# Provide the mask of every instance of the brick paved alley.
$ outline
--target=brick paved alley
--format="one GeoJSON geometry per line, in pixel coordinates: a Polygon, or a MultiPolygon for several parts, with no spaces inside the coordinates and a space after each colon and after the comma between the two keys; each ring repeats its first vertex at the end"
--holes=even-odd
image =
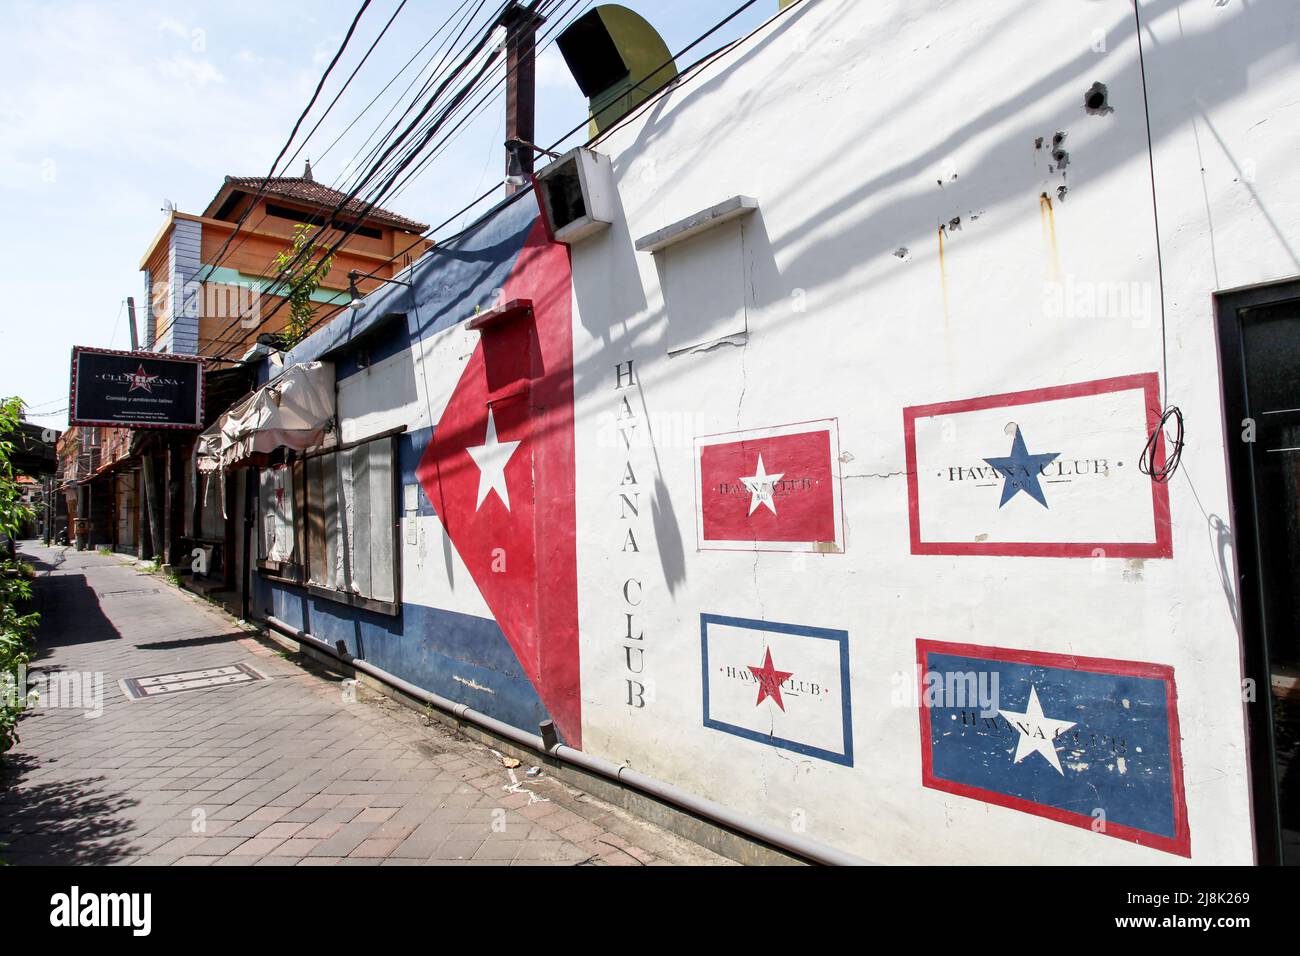
{"type": "Polygon", "coordinates": [[[363,687],[350,697],[340,677],[302,666],[222,613],[123,557],[27,544],[23,552],[39,571],[36,589],[42,620],[38,657],[31,670],[38,683],[53,674],[102,673],[103,715],[87,718],[84,698],[79,708],[36,706],[20,724],[21,743],[0,763],[0,860],[13,864],[334,865],[338,864],[603,865],[723,864],[729,861],[547,776],[527,778],[523,766],[512,774],[493,750],[363,687]],[[120,680],[244,665],[270,679],[130,699],[120,680]]]}

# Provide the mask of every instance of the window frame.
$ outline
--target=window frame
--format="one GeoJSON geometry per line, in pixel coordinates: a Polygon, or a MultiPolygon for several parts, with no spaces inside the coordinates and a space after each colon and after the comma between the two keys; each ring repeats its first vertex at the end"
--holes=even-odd
{"type": "Polygon", "coordinates": [[[305,479],[305,468],[301,463],[301,458],[291,457],[286,460],[266,467],[284,466],[290,469],[289,475],[294,507],[293,528],[295,551],[298,561],[284,562],[262,557],[260,553],[265,543],[265,531],[266,509],[260,499],[260,475],[266,468],[258,468],[259,479],[258,483],[259,497],[256,526],[258,555],[255,562],[258,571],[264,578],[281,583],[301,585],[305,579],[305,554],[302,549],[303,542],[301,526],[305,479]]]}
{"type": "Polygon", "coordinates": [[[400,616],[402,603],[401,520],[402,512],[399,506],[401,481],[398,436],[406,431],[405,425],[363,438],[311,451],[299,458],[303,463],[302,473],[301,522],[296,521],[296,531],[300,536],[303,560],[299,585],[307,590],[312,596],[392,617],[400,616]],[[332,588],[311,581],[311,572],[313,557],[310,537],[307,532],[314,507],[320,507],[320,502],[313,502],[308,490],[307,473],[309,460],[337,454],[380,441],[387,441],[390,455],[390,499],[391,517],[388,525],[391,538],[393,600],[386,601],[332,588]]]}

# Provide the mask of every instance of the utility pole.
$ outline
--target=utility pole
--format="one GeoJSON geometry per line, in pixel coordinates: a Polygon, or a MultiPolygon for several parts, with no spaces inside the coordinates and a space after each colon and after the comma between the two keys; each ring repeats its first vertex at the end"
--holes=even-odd
{"type": "Polygon", "coordinates": [[[130,345],[132,351],[137,351],[139,347],[138,342],[138,336],[136,324],[135,304],[133,297],[128,296],[126,300],[128,314],[129,326],[130,345]]]}
{"type": "MultiPolygon", "coordinates": [[[[507,30],[506,140],[520,140],[532,145],[535,135],[535,90],[536,30],[546,19],[535,12],[536,0],[525,7],[517,2],[511,4],[498,21],[507,30]]],[[[518,151],[524,173],[531,174],[534,169],[533,150],[529,148],[518,151]]],[[[511,194],[526,187],[507,185],[507,191],[511,194]]],[[[507,172],[510,172],[510,157],[507,151],[507,172]]]]}

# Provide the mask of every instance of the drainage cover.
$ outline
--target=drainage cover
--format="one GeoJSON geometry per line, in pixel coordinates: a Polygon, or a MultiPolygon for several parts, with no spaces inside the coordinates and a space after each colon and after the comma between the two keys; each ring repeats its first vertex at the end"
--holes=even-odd
{"type": "Polygon", "coordinates": [[[228,665],[198,670],[124,679],[120,683],[128,697],[134,700],[259,681],[268,679],[265,675],[246,663],[228,665]]]}

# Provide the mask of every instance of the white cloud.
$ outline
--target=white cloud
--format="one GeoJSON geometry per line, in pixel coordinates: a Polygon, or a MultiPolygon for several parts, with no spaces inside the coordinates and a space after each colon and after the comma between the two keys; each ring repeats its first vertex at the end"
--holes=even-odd
{"type": "Polygon", "coordinates": [[[213,82],[225,82],[225,78],[210,59],[177,55],[167,60],[161,60],[156,63],[158,71],[169,78],[197,86],[204,86],[213,82]]]}
{"type": "Polygon", "coordinates": [[[153,165],[166,161],[224,171],[274,153],[299,96],[281,70],[243,68],[228,77],[212,53],[193,53],[195,31],[174,18],[161,20],[158,31],[140,30],[153,21],[143,9],[138,15],[92,5],[69,8],[29,5],[9,36],[9,54],[0,67],[0,175],[30,178],[47,157],[62,162],[71,154],[112,154],[117,160],[135,160],[153,165]]]}
{"type": "MultiPolygon", "coordinates": [[[[252,65],[233,51],[284,40],[252,39],[241,21],[214,14],[168,16],[162,0],[136,0],[119,4],[6,2],[3,15],[7,51],[0,61],[0,194],[10,229],[0,232],[0,269],[12,302],[0,336],[10,347],[0,351],[0,389],[38,401],[56,396],[65,385],[70,345],[109,345],[124,295],[144,299],[138,260],[164,220],[159,208],[168,196],[184,211],[201,212],[226,175],[262,171],[276,153],[304,101],[294,84],[304,56],[300,46],[291,65],[274,59],[252,65]]],[[[116,328],[116,348],[126,344],[124,319],[116,328]]]]}

